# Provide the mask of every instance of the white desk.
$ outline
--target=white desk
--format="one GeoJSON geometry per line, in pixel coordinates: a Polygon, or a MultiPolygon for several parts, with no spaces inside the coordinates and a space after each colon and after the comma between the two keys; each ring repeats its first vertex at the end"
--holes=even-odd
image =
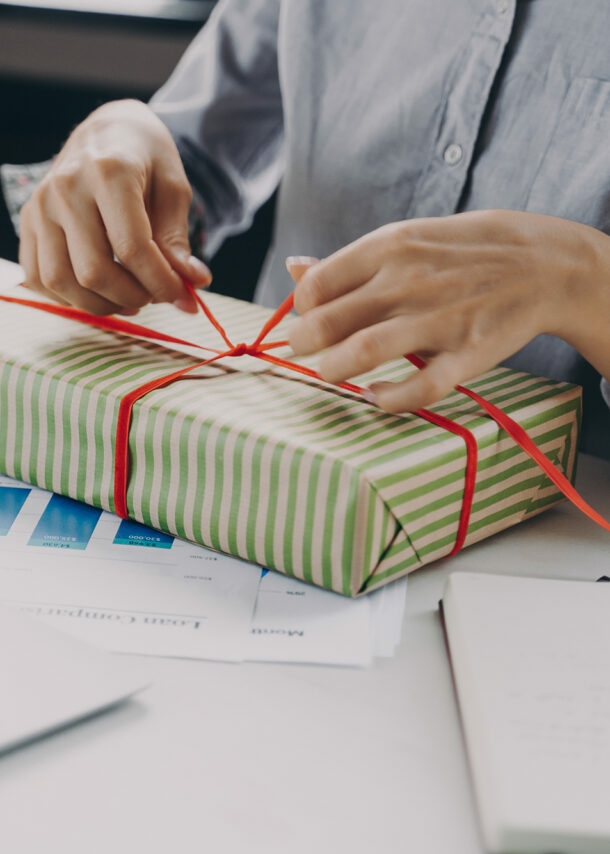
{"type": "MultiPolygon", "coordinates": [[[[461,569],[592,579],[610,572],[610,536],[566,504],[466,551],[452,560],[418,572],[410,580],[403,642],[396,657],[364,671],[320,667],[147,660],[155,686],[120,709],[0,759],[0,850],[9,854],[96,854],[100,852],[231,854],[319,852],[323,854],[481,854],[466,763],[437,609],[445,578],[450,571],[461,569]]],[[[610,465],[585,457],[580,462],[579,487],[596,508],[610,516],[610,465]]]]}

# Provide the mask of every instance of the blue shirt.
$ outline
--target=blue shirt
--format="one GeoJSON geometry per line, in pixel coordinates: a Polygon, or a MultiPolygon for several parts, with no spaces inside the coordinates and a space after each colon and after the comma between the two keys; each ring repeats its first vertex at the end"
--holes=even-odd
{"type": "MultiPolygon", "coordinates": [[[[308,254],[323,257],[382,224],[411,217],[438,216],[466,210],[500,208],[546,213],[586,223],[610,234],[610,8],[607,0],[453,0],[222,0],[151,105],[176,138],[189,176],[205,208],[208,254],[212,254],[227,235],[246,229],[259,206],[279,187],[273,239],[255,297],[267,305],[277,305],[293,287],[283,264],[287,254],[308,254]]],[[[610,417],[603,395],[609,387],[567,343],[542,335],[507,362],[515,368],[577,382],[585,387],[584,449],[610,458],[610,417]]]]}

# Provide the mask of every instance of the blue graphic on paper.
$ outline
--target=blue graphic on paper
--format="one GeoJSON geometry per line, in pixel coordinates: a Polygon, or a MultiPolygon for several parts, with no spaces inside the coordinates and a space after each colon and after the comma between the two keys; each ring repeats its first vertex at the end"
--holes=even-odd
{"type": "Polygon", "coordinates": [[[112,543],[120,545],[130,545],[144,547],[150,547],[167,549],[171,548],[175,538],[165,534],[154,530],[146,526],[131,520],[122,520],[117,532],[112,543]]]}
{"type": "Polygon", "coordinates": [[[99,519],[103,511],[63,496],[53,494],[38,522],[29,540],[29,545],[65,549],[73,549],[84,550],[87,546],[99,519]]]}
{"type": "Polygon", "coordinates": [[[23,506],[31,490],[26,488],[5,486],[0,486],[0,536],[7,535],[23,506]]]}

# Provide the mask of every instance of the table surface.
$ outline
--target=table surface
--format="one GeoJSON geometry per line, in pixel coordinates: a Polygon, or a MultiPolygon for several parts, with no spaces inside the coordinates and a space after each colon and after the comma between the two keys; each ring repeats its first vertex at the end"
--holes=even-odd
{"type": "MultiPolygon", "coordinates": [[[[540,516],[412,575],[409,582],[403,639],[396,656],[364,670],[281,664],[232,664],[159,659],[140,659],[154,681],[152,687],[119,708],[0,758],[0,847],[3,852],[82,854],[175,851],[286,854],[306,852],[482,854],[458,716],[437,608],[448,573],[459,570],[588,579],[610,573],[610,536],[566,503],[540,516]]],[[[610,464],[583,456],[577,481],[583,495],[599,510],[610,517],[610,464]]]]}

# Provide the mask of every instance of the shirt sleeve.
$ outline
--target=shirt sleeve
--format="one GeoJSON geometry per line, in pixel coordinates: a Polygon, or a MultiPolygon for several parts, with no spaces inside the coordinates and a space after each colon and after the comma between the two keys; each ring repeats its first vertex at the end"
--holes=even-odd
{"type": "Polygon", "coordinates": [[[601,380],[601,390],[602,396],[605,402],[610,410],[610,384],[607,379],[603,378],[601,380]]]}
{"type": "Polygon", "coordinates": [[[247,229],[256,211],[276,189],[282,175],[283,133],[282,103],[278,72],[277,45],[280,0],[220,0],[203,28],[188,48],[170,78],[150,101],[150,106],[167,126],[174,137],[195,195],[194,204],[202,208],[206,255],[213,255],[227,236],[247,229]]]}

